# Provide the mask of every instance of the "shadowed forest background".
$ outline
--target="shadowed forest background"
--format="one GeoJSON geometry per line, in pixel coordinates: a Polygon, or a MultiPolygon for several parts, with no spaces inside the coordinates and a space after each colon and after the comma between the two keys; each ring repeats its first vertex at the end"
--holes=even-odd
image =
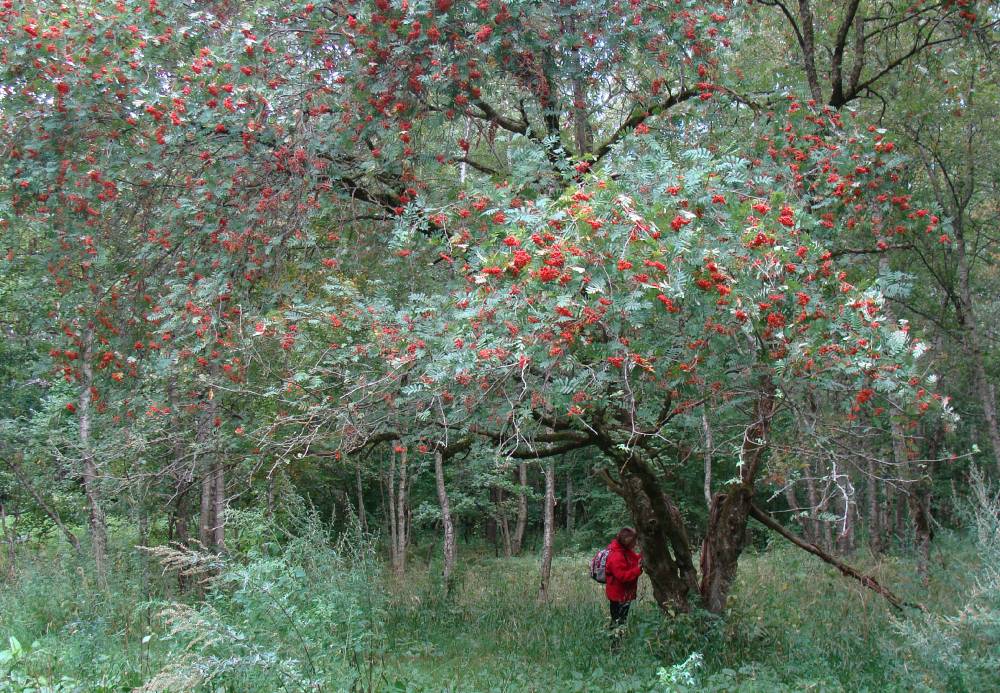
{"type": "Polygon", "coordinates": [[[0,17],[0,691],[697,691],[990,690],[1000,685],[1000,462],[998,311],[998,5],[974,0],[662,0],[29,1],[6,0],[0,17]],[[590,558],[625,524],[636,527],[645,567],[621,649],[612,649],[604,589],[588,576],[590,558]]]}

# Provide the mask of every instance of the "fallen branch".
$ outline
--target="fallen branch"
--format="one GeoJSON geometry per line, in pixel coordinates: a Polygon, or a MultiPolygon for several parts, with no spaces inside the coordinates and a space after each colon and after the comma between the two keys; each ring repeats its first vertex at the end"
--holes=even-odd
{"type": "Polygon", "coordinates": [[[896,609],[902,611],[904,606],[915,608],[926,611],[924,605],[904,601],[888,589],[880,584],[876,579],[863,573],[826,552],[814,544],[808,543],[789,531],[765,512],[751,504],[750,514],[762,524],[785,538],[798,547],[818,557],[825,562],[834,566],[844,575],[856,579],[864,586],[883,596],[896,609]]]}

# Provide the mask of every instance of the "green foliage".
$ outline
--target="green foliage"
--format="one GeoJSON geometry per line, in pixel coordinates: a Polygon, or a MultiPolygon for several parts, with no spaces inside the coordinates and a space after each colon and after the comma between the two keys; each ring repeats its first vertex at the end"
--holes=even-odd
{"type": "Polygon", "coordinates": [[[279,547],[272,539],[275,528],[262,519],[244,516],[239,522],[243,552],[222,561],[215,573],[205,577],[206,599],[200,603],[172,602],[157,608],[164,630],[158,636],[167,652],[160,669],[144,684],[143,691],[166,691],[199,687],[245,690],[310,689],[336,682],[343,686],[360,685],[370,674],[384,646],[380,625],[385,617],[381,596],[371,588],[380,577],[370,538],[361,534],[356,527],[333,540],[314,513],[307,513],[291,528],[293,535],[279,547]]]}

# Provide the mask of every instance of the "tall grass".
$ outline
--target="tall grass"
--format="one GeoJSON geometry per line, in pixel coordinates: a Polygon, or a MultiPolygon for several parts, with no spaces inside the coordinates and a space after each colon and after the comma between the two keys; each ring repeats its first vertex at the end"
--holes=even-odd
{"type": "Polygon", "coordinates": [[[455,591],[447,599],[440,588],[440,565],[435,554],[416,556],[404,580],[385,575],[371,541],[354,530],[333,538],[312,513],[280,528],[254,512],[234,516],[231,556],[220,562],[212,556],[201,592],[176,593],[174,577],[149,568],[121,535],[111,589],[98,593],[81,565],[59,565],[51,548],[22,563],[20,577],[0,593],[0,690],[103,691],[143,690],[266,691],[716,691],[987,690],[997,683],[999,536],[996,497],[985,494],[970,521],[975,530],[970,536],[946,535],[937,539],[931,588],[923,590],[910,559],[892,556],[864,567],[909,598],[927,604],[929,612],[900,619],[876,595],[838,576],[812,557],[784,544],[744,556],[729,611],[721,618],[698,612],[663,617],[643,581],[622,647],[613,653],[607,631],[608,614],[602,588],[587,577],[588,551],[566,552],[554,560],[550,603],[537,603],[538,558],[499,559],[465,548],[455,591]],[[22,650],[14,654],[7,637],[14,635],[22,650]]]}

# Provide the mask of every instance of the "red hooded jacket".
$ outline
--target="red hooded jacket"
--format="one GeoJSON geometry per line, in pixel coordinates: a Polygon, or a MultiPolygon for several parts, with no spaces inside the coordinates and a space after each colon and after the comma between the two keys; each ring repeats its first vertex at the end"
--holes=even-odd
{"type": "Polygon", "coordinates": [[[608,547],[610,551],[606,564],[606,581],[605,585],[606,595],[609,600],[617,602],[626,602],[636,599],[637,584],[638,578],[642,571],[640,564],[641,555],[623,547],[617,540],[613,540],[608,547]]]}

